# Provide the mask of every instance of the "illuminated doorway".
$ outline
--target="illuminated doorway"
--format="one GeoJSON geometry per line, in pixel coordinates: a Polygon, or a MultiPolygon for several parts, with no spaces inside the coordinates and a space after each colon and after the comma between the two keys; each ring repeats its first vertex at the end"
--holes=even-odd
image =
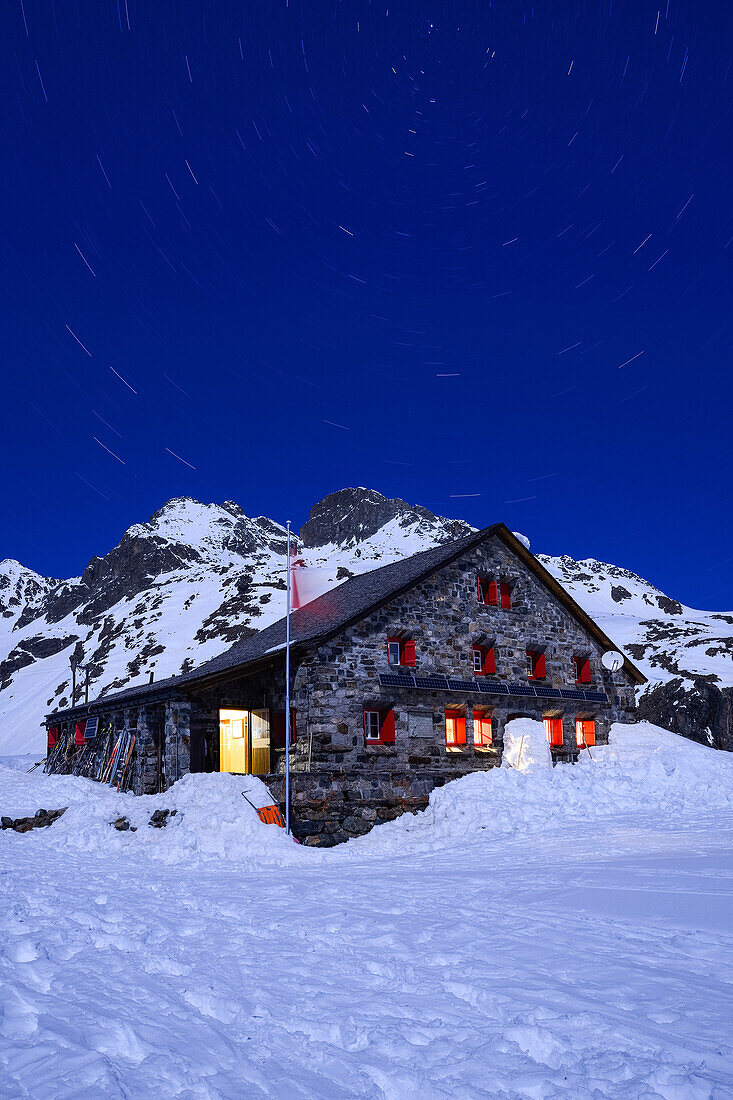
{"type": "Polygon", "coordinates": [[[219,715],[220,750],[219,755],[219,771],[240,774],[267,774],[270,770],[270,726],[268,710],[220,709],[219,715]]]}

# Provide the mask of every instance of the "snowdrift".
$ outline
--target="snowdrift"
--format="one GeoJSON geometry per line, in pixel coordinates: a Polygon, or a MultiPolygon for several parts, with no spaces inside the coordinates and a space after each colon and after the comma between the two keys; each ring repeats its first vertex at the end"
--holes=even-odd
{"type": "MultiPolygon", "coordinates": [[[[684,739],[648,722],[633,725],[615,724],[611,727],[610,744],[583,751],[579,764],[543,768],[541,760],[530,763],[473,773],[434,791],[425,813],[404,816],[348,843],[349,852],[372,851],[440,850],[452,846],[561,829],[576,822],[598,821],[601,829],[603,819],[642,810],[667,818],[719,810],[733,810],[733,756],[684,739]]],[[[519,719],[510,734],[513,751],[518,753],[517,732],[525,721],[534,727],[542,724],[519,719]]],[[[536,745],[536,730],[530,740],[536,745]]],[[[522,758],[527,746],[526,735],[522,758]]]]}
{"type": "Polygon", "coordinates": [[[270,792],[257,777],[222,774],[186,775],[165,793],[149,796],[128,795],[82,777],[27,774],[27,760],[0,761],[0,814],[16,818],[34,814],[38,808],[53,809],[68,806],[67,812],[53,826],[23,834],[0,832],[0,844],[25,840],[51,850],[70,845],[77,852],[107,851],[120,857],[143,854],[168,864],[220,861],[234,863],[244,870],[253,862],[259,866],[297,861],[299,846],[278,827],[261,823],[254,808],[272,803],[270,792]],[[164,829],[155,829],[147,824],[156,809],[177,810],[164,829]],[[137,831],[118,832],[110,824],[123,815],[137,831]]]}
{"type": "Polygon", "coordinates": [[[506,724],[504,736],[504,748],[502,756],[502,767],[511,768],[524,772],[541,768],[548,769],[552,768],[552,758],[546,734],[542,722],[526,718],[519,718],[506,724]]]}
{"type": "Polygon", "coordinates": [[[517,754],[524,735],[520,769],[510,766],[474,773],[434,791],[425,812],[401,817],[335,849],[325,850],[296,845],[279,827],[262,824],[242,793],[258,806],[272,801],[266,786],[256,778],[221,774],[186,776],[164,794],[136,797],[74,776],[47,776],[38,771],[27,775],[27,760],[0,761],[0,814],[13,817],[32,815],[38,810],[69,806],[66,814],[49,828],[22,834],[0,832],[0,847],[6,860],[29,844],[51,853],[66,846],[80,853],[103,852],[120,859],[145,857],[169,864],[224,863],[244,870],[296,864],[310,865],[448,849],[563,828],[576,822],[598,821],[600,838],[604,819],[640,810],[667,817],[733,809],[733,756],[688,741],[648,723],[612,726],[610,746],[582,752],[580,764],[546,767],[537,723],[524,719],[511,724],[508,740],[510,756],[517,754]],[[147,826],[154,809],[176,809],[178,813],[160,830],[147,826]],[[117,832],[110,823],[125,815],[137,831],[117,832]]]}

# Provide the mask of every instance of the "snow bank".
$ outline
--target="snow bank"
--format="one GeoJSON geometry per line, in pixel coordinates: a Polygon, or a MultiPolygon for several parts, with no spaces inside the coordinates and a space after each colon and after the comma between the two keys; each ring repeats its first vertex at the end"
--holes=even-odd
{"type": "Polygon", "coordinates": [[[522,772],[538,769],[551,769],[553,765],[547,736],[542,722],[526,718],[519,718],[506,724],[504,736],[504,748],[502,756],[502,766],[514,768],[522,772]]]}
{"type": "Polygon", "coordinates": [[[33,815],[39,808],[52,809],[69,806],[66,812],[53,826],[23,834],[6,831],[0,833],[0,840],[9,845],[25,842],[52,851],[69,847],[76,852],[108,851],[111,855],[141,854],[168,864],[220,861],[235,863],[241,868],[278,865],[298,861],[299,846],[278,827],[260,822],[254,807],[273,803],[268,788],[257,777],[222,774],[186,775],[165,793],[139,797],[122,793],[81,777],[45,775],[39,770],[28,775],[25,760],[22,770],[6,761],[0,762],[0,814],[14,818],[33,815]],[[147,825],[155,809],[177,810],[162,830],[147,825]],[[110,824],[123,815],[136,830],[116,831],[110,824]]]}
{"type": "Polygon", "coordinates": [[[102,852],[119,859],[144,857],[171,865],[228,864],[244,870],[296,864],[337,865],[339,861],[454,849],[456,845],[500,842],[504,838],[533,834],[582,822],[597,822],[601,837],[604,820],[642,809],[665,819],[733,809],[733,755],[707,748],[647,723],[612,726],[610,746],[582,752],[579,765],[546,766],[547,747],[540,723],[520,718],[507,726],[507,750],[519,758],[519,767],[509,766],[471,774],[433,791],[427,810],[380,826],[367,835],[330,850],[296,845],[280,828],[262,823],[243,795],[257,806],[272,802],[268,789],[257,778],[220,774],[186,776],[164,794],[134,797],[79,777],[27,774],[27,761],[0,762],[0,815],[19,817],[68,805],[67,813],[49,828],[22,834],[0,832],[0,851],[9,852],[38,847],[49,854],[66,848],[75,852],[102,852]],[[149,818],[155,809],[177,809],[164,829],[148,827],[149,818]],[[125,815],[137,831],[116,832],[110,823],[125,815]]]}
{"type": "MultiPolygon", "coordinates": [[[[689,817],[708,811],[733,810],[733,754],[717,751],[678,736],[646,722],[633,725],[613,724],[609,745],[582,752],[578,765],[561,764],[551,769],[503,767],[471,774],[433,791],[425,813],[405,815],[346,845],[351,856],[363,851],[400,853],[427,849],[442,850],[449,846],[533,834],[574,823],[597,821],[602,836],[603,820],[642,809],[666,818],[689,817]]],[[[521,722],[511,723],[513,740],[521,722]]]]}

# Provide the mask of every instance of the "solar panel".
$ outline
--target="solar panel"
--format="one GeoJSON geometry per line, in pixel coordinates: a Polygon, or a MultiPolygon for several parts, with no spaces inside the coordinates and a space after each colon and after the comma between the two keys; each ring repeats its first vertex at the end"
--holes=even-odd
{"type": "Polygon", "coordinates": [[[438,675],[423,677],[415,677],[415,686],[424,689],[447,689],[448,684],[446,676],[438,675]]]}
{"type": "Polygon", "coordinates": [[[478,690],[476,682],[459,679],[448,678],[448,687],[450,690],[470,692],[474,692],[478,690]]]}
{"type": "Polygon", "coordinates": [[[601,692],[589,691],[584,692],[586,700],[590,701],[603,702],[607,702],[607,698],[605,694],[601,692]]]}
{"type": "Polygon", "coordinates": [[[562,695],[559,689],[537,685],[535,688],[536,696],[543,698],[558,698],[562,695]]]}
{"type": "Polygon", "coordinates": [[[96,738],[98,726],[98,717],[92,717],[87,720],[84,732],[84,736],[85,740],[90,740],[96,738]]]}
{"type": "Polygon", "coordinates": [[[561,689],[560,694],[563,699],[584,700],[586,699],[586,693],[579,690],[561,689]]]}
{"type": "Polygon", "coordinates": [[[478,687],[480,692],[490,694],[497,694],[508,695],[508,688],[506,684],[500,682],[483,680],[478,682],[478,687]]]}
{"type": "Polygon", "coordinates": [[[379,679],[380,685],[384,686],[401,687],[399,686],[410,687],[415,687],[414,677],[411,674],[401,673],[379,673],[379,679]]]}
{"type": "Polygon", "coordinates": [[[527,697],[536,697],[536,692],[534,686],[530,685],[512,683],[508,685],[508,692],[510,695],[527,697]]]}

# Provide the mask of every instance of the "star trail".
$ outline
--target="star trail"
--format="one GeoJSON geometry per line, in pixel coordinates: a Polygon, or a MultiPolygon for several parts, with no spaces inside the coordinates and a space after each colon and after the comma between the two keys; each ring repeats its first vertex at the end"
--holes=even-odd
{"type": "Polygon", "coordinates": [[[406,4],[128,0],[27,3],[9,0],[3,9],[3,240],[4,536],[0,551],[49,576],[71,575],[173,495],[240,502],[247,513],[302,523],[312,502],[345,485],[364,485],[482,526],[501,519],[531,537],[534,550],[595,557],[629,566],[694,607],[731,606],[731,339],[731,6],[690,0],[406,4]]]}

